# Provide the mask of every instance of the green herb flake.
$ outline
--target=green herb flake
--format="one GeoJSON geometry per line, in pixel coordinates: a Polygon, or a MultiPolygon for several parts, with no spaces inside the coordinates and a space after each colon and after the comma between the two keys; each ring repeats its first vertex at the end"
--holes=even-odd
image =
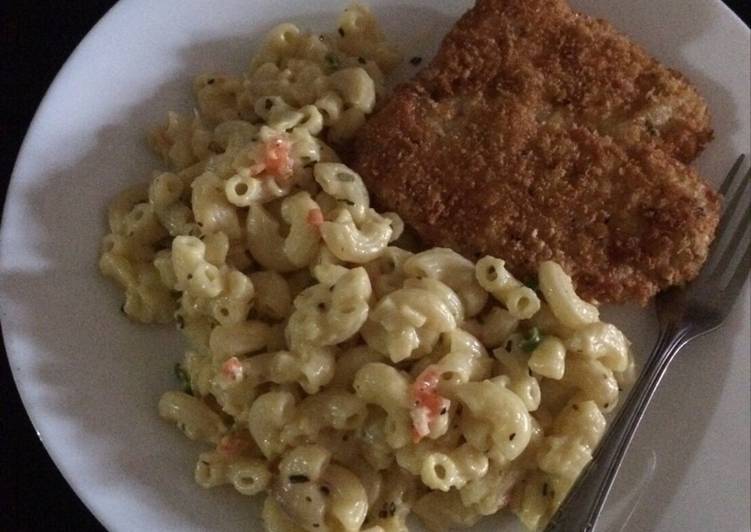
{"type": "Polygon", "coordinates": [[[539,284],[537,279],[533,277],[530,278],[524,282],[525,286],[537,292],[539,288],[539,284]]]}
{"type": "Polygon", "coordinates": [[[336,174],[337,181],[338,180],[342,182],[352,182],[354,181],[354,177],[350,174],[342,172],[336,174]]]}
{"type": "Polygon", "coordinates": [[[532,327],[528,332],[524,339],[520,345],[523,350],[530,353],[534,351],[538,347],[542,340],[542,335],[537,327],[532,327]]]}
{"type": "Polygon", "coordinates": [[[182,388],[184,392],[192,395],[192,390],[190,382],[190,378],[187,372],[180,363],[176,363],[174,367],[174,371],[175,375],[180,382],[182,388]]]}
{"type": "Polygon", "coordinates": [[[325,61],[328,66],[332,71],[340,68],[340,61],[334,54],[330,53],[325,55],[325,61]]]}

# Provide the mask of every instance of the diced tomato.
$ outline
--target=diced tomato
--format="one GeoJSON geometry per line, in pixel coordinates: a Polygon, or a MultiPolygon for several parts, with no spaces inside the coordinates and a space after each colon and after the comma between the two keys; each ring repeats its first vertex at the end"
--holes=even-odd
{"type": "Polygon", "coordinates": [[[324,223],[324,217],[322,212],[319,208],[314,208],[309,211],[307,216],[307,220],[308,224],[313,225],[311,226],[317,227],[324,223]]]}
{"type": "Polygon", "coordinates": [[[252,165],[247,169],[252,177],[261,173],[265,170],[265,164],[261,163],[257,163],[252,165]]]}
{"type": "Polygon", "coordinates": [[[413,400],[429,410],[432,416],[440,410],[441,397],[437,394],[436,390],[439,380],[439,374],[434,368],[429,367],[418,376],[413,386],[412,390],[413,400]]]}
{"type": "Polygon", "coordinates": [[[413,405],[410,413],[413,423],[413,441],[418,442],[430,432],[430,427],[440,416],[445,414],[450,405],[450,401],[437,393],[437,387],[441,376],[434,366],[429,366],[417,377],[410,390],[411,400],[413,405]]]}
{"type": "Polygon", "coordinates": [[[217,445],[216,451],[228,457],[236,456],[249,447],[249,443],[247,440],[231,435],[227,435],[222,438],[217,445]]]}
{"type": "Polygon", "coordinates": [[[413,442],[417,443],[424,437],[430,433],[430,414],[426,407],[418,406],[412,408],[410,411],[410,416],[413,424],[411,433],[413,442]]]}
{"type": "Polygon", "coordinates": [[[226,378],[231,381],[238,381],[242,379],[243,375],[243,366],[237,358],[233,356],[225,361],[222,365],[221,369],[222,375],[226,378]]]}
{"type": "Polygon", "coordinates": [[[293,161],[289,154],[290,148],[290,143],[280,138],[276,138],[267,142],[264,147],[264,159],[263,163],[267,172],[272,176],[279,178],[286,178],[292,173],[293,161]]]}

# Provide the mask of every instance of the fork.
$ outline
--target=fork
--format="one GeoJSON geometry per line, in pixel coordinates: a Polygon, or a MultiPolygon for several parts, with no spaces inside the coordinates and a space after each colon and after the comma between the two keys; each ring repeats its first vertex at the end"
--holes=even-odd
{"type": "Polygon", "coordinates": [[[594,530],[599,516],[630,443],[652,397],[668,366],[678,351],[690,341],[718,328],[728,315],[744,284],[751,262],[751,242],[742,245],[751,220],[749,209],[751,202],[746,191],[751,180],[751,168],[739,182],[740,169],[744,159],[742,154],[734,163],[720,189],[727,201],[708,260],[698,277],[686,287],[669,289],[656,297],[656,307],[659,324],[658,339],[626,401],[592,458],[547,526],[545,532],[589,532],[594,530]]]}

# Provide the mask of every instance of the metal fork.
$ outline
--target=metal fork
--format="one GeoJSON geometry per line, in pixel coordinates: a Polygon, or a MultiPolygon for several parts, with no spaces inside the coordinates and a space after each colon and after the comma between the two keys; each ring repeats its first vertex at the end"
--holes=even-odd
{"type": "Polygon", "coordinates": [[[690,341],[719,327],[728,315],[746,279],[751,261],[751,243],[743,244],[751,219],[749,194],[745,193],[751,179],[751,168],[739,181],[740,169],[744,159],[742,154],[735,162],[720,189],[727,201],[714,243],[706,263],[697,279],[684,288],[674,288],[659,294],[655,300],[660,332],[655,347],[647,359],[639,377],[615,420],[587,466],[547,526],[544,532],[588,532],[594,530],[599,516],[630,443],[651,399],[667,368],[677,352],[690,341]]]}

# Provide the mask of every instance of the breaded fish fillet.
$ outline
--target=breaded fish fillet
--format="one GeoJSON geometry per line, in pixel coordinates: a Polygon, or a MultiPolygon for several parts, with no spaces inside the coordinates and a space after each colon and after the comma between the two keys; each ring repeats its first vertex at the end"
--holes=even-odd
{"type": "Polygon", "coordinates": [[[533,276],[539,261],[557,260],[573,276],[580,293],[589,300],[618,302],[632,300],[644,303],[660,289],[694,278],[705,259],[719,217],[720,197],[684,162],[692,160],[711,137],[706,104],[680,75],[663,67],[606,23],[573,12],[563,0],[479,0],[446,37],[434,61],[412,81],[397,87],[390,101],[361,129],[352,147],[351,162],[382,207],[398,212],[428,244],[448,246],[474,258],[488,253],[505,259],[511,271],[522,279],[533,276]]]}

